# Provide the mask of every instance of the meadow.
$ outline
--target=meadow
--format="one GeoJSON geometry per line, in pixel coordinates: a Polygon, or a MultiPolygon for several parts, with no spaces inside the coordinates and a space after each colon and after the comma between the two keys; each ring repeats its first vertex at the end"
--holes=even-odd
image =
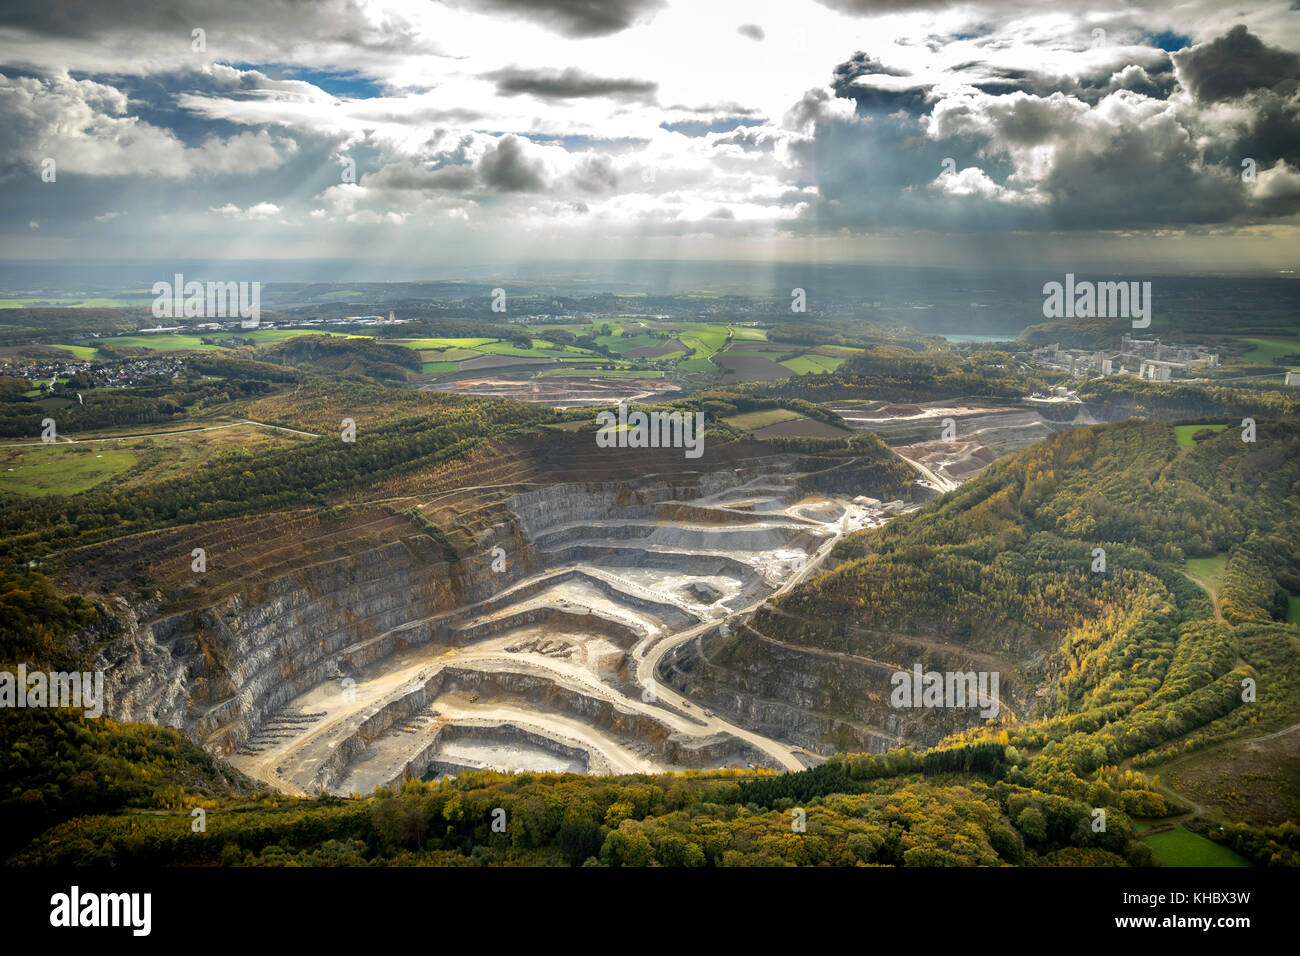
{"type": "Polygon", "coordinates": [[[1151,848],[1157,862],[1170,867],[1248,867],[1251,863],[1230,849],[1212,842],[1179,826],[1175,829],[1145,836],[1140,839],[1151,848]]]}

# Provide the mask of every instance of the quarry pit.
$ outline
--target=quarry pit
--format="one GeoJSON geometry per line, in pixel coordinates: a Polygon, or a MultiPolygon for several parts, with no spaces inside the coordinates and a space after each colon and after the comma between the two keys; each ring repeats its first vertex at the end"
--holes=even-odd
{"type": "Polygon", "coordinates": [[[227,757],[235,767],[288,793],[364,794],[417,777],[431,778],[473,769],[525,772],[629,773],[726,767],[796,770],[818,761],[815,755],[736,726],[660,683],[655,666],[666,653],[741,616],[816,568],[840,534],[884,523],[885,511],[845,499],[797,494],[792,476],[768,475],[691,500],[688,518],[666,520],[645,502],[622,502],[591,487],[563,485],[515,496],[508,502],[534,555],[534,569],[480,602],[398,625],[400,651],[375,659],[361,646],[336,654],[334,674],[279,707],[227,757]]]}

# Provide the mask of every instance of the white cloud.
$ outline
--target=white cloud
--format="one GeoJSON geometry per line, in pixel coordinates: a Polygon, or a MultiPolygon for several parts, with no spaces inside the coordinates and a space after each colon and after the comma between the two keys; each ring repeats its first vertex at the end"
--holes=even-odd
{"type": "Polygon", "coordinates": [[[105,177],[157,177],[180,179],[199,173],[248,173],[275,168],[298,148],[292,140],[274,139],[265,131],[240,133],[226,139],[211,134],[197,147],[188,147],[170,130],[157,127],[131,114],[128,98],[117,88],[90,80],[75,80],[65,75],[45,78],[0,76],[0,117],[7,134],[0,141],[0,161],[37,166],[44,157],[55,158],[60,172],[105,177]]]}
{"type": "Polygon", "coordinates": [[[232,203],[210,207],[210,211],[244,221],[263,221],[272,219],[279,215],[282,207],[269,202],[259,202],[244,209],[232,203]]]}

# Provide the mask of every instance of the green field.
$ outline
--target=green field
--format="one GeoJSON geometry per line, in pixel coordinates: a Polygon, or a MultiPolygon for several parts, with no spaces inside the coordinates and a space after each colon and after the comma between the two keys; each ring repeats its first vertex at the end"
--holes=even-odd
{"type": "Polygon", "coordinates": [[[277,343],[308,335],[330,335],[351,338],[373,338],[373,336],[309,329],[250,329],[196,334],[182,333],[164,333],[145,335],[106,336],[98,340],[92,339],[86,340],[87,344],[77,345],[57,343],[52,346],[71,352],[79,358],[88,360],[98,357],[98,346],[141,348],[153,351],[172,351],[185,350],[212,351],[229,347],[219,344],[205,344],[200,340],[206,337],[220,343],[232,338],[252,339],[260,346],[277,343]]]}
{"type": "Polygon", "coordinates": [[[1180,826],[1174,830],[1150,835],[1141,838],[1152,850],[1158,862],[1166,866],[1177,867],[1248,867],[1251,863],[1232,850],[1191,832],[1180,826]]]}
{"type": "Polygon", "coordinates": [[[716,374],[719,368],[706,358],[697,356],[689,359],[682,360],[677,367],[680,371],[699,373],[711,373],[716,374]]]}
{"type": "Polygon", "coordinates": [[[65,443],[34,445],[0,449],[0,490],[27,495],[70,495],[84,491],[124,472],[137,462],[131,451],[96,449],[94,445],[76,445],[65,443]]]}
{"type": "Polygon", "coordinates": [[[822,373],[834,371],[847,359],[842,357],[832,357],[813,354],[808,354],[783,361],[780,364],[798,374],[810,373],[822,373]]]}
{"type": "MultiPolygon", "coordinates": [[[[604,355],[574,346],[558,346],[537,336],[556,326],[539,329],[521,329],[521,334],[530,336],[530,347],[521,349],[506,339],[483,337],[423,337],[378,339],[368,332],[347,332],[310,328],[258,329],[112,336],[57,346],[84,360],[99,358],[99,348],[121,347],[163,352],[187,350],[212,351],[234,347],[231,339],[250,341],[261,347],[308,335],[325,335],[371,339],[408,348],[420,354],[423,375],[444,374],[458,371],[462,362],[486,356],[545,359],[558,363],[603,363],[610,360],[604,355]]],[[[744,345],[766,341],[766,330],[711,322],[660,324],[639,321],[634,324],[684,330],[678,340],[663,340],[646,331],[624,339],[620,333],[633,322],[604,320],[593,323],[576,323],[558,327],[577,334],[591,334],[607,323],[614,333],[597,339],[618,359],[629,351],[665,346],[675,349],[650,360],[677,360],[680,372],[715,379],[720,369],[708,359],[727,345],[729,333],[736,355],[745,355],[744,345]],[[692,358],[685,357],[687,347],[696,350],[692,358]]],[[[820,350],[793,358],[784,365],[793,373],[833,371],[844,360],[837,354],[823,355],[820,350]]],[[[666,378],[659,370],[640,371],[625,367],[632,361],[624,357],[618,371],[584,370],[588,374],[616,378],[637,377],[666,378]]],[[[754,351],[753,356],[770,360],[775,353],[754,351]]],[[[568,370],[558,369],[549,374],[565,374],[568,370]]]]}
{"type": "Polygon", "coordinates": [[[98,341],[101,345],[110,346],[142,348],[158,351],[195,350],[211,351],[220,347],[202,343],[199,335],[171,333],[138,336],[118,336],[106,337],[98,341]]]}
{"type": "Polygon", "coordinates": [[[759,429],[782,422],[805,418],[802,414],[791,410],[778,408],[774,409],[744,413],[723,419],[725,423],[742,429],[751,430],[759,429]]]}
{"type": "Polygon", "coordinates": [[[260,345],[283,342],[295,338],[308,335],[342,336],[348,338],[374,338],[369,335],[312,329],[260,329],[236,330],[229,333],[208,333],[213,337],[228,335],[239,338],[252,338],[260,345]]]}
{"type": "Polygon", "coordinates": [[[445,348],[455,348],[474,349],[500,340],[492,338],[412,338],[410,339],[391,339],[386,341],[419,350],[445,348]]]}
{"type": "Polygon", "coordinates": [[[97,354],[97,349],[92,347],[75,345],[61,344],[52,346],[72,353],[77,359],[89,360],[94,359],[97,354]]]}
{"type": "MultiPolygon", "coordinates": [[[[1278,339],[1250,338],[1245,340],[1253,346],[1251,350],[1243,354],[1239,361],[1250,364],[1265,364],[1270,363],[1276,358],[1293,354],[1300,353],[1300,339],[1295,338],[1285,339],[1278,339]]],[[[1292,365],[1288,368],[1299,369],[1300,365],[1292,365]]]]}
{"type": "Polygon", "coordinates": [[[436,362],[456,362],[481,357],[484,353],[474,349],[454,347],[442,349],[422,349],[418,350],[423,361],[436,362]]]}
{"type": "Polygon", "coordinates": [[[1193,439],[1193,435],[1199,430],[1208,428],[1218,432],[1226,429],[1228,425],[1220,424],[1194,424],[1192,425],[1179,425],[1174,427],[1177,445],[1181,447],[1193,447],[1196,443],[1193,439]]]}
{"type": "Polygon", "coordinates": [[[1210,557],[1194,558],[1185,559],[1186,569],[1193,578],[1209,587],[1216,596],[1221,586],[1222,575],[1227,563],[1228,556],[1226,551],[1210,557]]]}
{"type": "Polygon", "coordinates": [[[165,333],[133,336],[129,335],[108,337],[99,340],[100,345],[143,348],[158,351],[193,350],[210,351],[228,347],[218,344],[205,344],[200,339],[209,338],[216,342],[223,342],[232,338],[252,339],[260,346],[278,343],[305,336],[316,335],[331,335],[352,338],[373,338],[370,336],[306,329],[252,329],[224,332],[215,332],[198,334],[176,333],[165,333]]]}
{"type": "MultiPolygon", "coordinates": [[[[657,339],[647,333],[626,338],[616,335],[596,337],[596,342],[607,347],[614,353],[620,355],[640,349],[649,349],[664,345],[674,346],[676,354],[681,354],[684,350],[672,340],[657,339]]],[[[664,357],[655,355],[656,359],[664,357]]]]}
{"type": "Polygon", "coordinates": [[[523,357],[555,357],[594,354],[581,349],[557,349],[542,340],[533,338],[531,347],[527,349],[517,347],[507,342],[497,342],[483,346],[478,351],[489,354],[523,357]]]}
{"type": "Polygon", "coordinates": [[[691,327],[680,335],[679,339],[686,347],[697,349],[697,357],[706,358],[715,353],[725,344],[727,332],[727,326],[714,326],[701,325],[691,327]]]}

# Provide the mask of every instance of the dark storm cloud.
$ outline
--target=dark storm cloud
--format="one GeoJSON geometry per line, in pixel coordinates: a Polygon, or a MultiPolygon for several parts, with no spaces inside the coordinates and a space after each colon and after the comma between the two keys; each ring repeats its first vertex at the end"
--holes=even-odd
{"type": "Polygon", "coordinates": [[[1254,107],[1251,125],[1224,150],[1223,159],[1235,166],[1245,157],[1254,158],[1261,166],[1270,167],[1278,160],[1285,160],[1292,166],[1300,166],[1300,101],[1293,97],[1287,101],[1271,93],[1254,95],[1250,101],[1254,107]]]}
{"type": "MultiPolygon", "coordinates": [[[[368,189],[379,191],[442,192],[462,194],[481,191],[503,193],[528,193],[545,191],[548,187],[542,161],[528,154],[528,140],[512,134],[504,137],[492,145],[473,163],[467,159],[465,142],[448,157],[449,161],[435,167],[401,162],[390,164],[363,178],[362,184],[368,189]]],[[[583,170],[592,184],[598,183],[601,169],[591,169],[590,164],[583,170]]],[[[586,191],[600,191],[597,186],[586,191]]]]}
{"type": "Polygon", "coordinates": [[[910,75],[907,71],[889,68],[880,61],[861,51],[856,51],[850,59],[836,66],[833,72],[831,86],[836,95],[844,96],[854,80],[861,76],[880,75],[903,77],[910,75]]]}
{"type": "Polygon", "coordinates": [[[940,8],[953,5],[958,0],[815,0],[821,5],[839,12],[853,15],[868,16],[940,8]]]}
{"type": "Polygon", "coordinates": [[[683,104],[674,104],[666,108],[669,113],[681,112],[719,117],[744,117],[748,118],[759,117],[761,111],[755,108],[746,107],[734,102],[722,102],[720,103],[708,103],[698,106],[691,106],[683,104]]]}
{"type": "Polygon", "coordinates": [[[790,147],[818,194],[803,220],[817,228],[874,228],[885,226],[962,231],[977,229],[1077,230],[1174,228],[1266,221],[1295,212],[1300,197],[1289,197],[1286,167],[1258,195],[1241,182],[1242,157],[1256,159],[1262,177],[1281,160],[1300,167],[1300,56],[1264,46],[1241,27],[1218,39],[1172,55],[1155,48],[1121,48],[1114,59],[1069,77],[969,61],[953,68],[981,93],[931,92],[907,85],[906,75],[861,52],[832,69],[829,89],[811,89],[787,114],[787,122],[814,135],[790,147]],[[1227,120],[1170,98],[1182,79],[1204,103],[1230,98],[1239,109],[1227,120]],[[853,118],[833,108],[836,100],[851,100],[856,107],[853,118]]]}
{"type": "Polygon", "coordinates": [[[984,92],[1002,94],[1020,91],[1039,96],[1048,96],[1057,92],[1072,96],[1094,105],[1104,97],[1124,88],[1157,99],[1166,99],[1179,85],[1170,56],[1161,52],[1144,62],[1135,64],[1128,59],[1115,61],[1096,68],[1090,72],[1062,75],[990,66],[981,61],[971,61],[954,67],[954,72],[981,74],[986,77],[972,82],[973,87],[984,92]]]}
{"type": "Polygon", "coordinates": [[[885,81],[872,81],[871,77],[906,77],[910,75],[907,71],[889,67],[866,53],[858,51],[848,60],[838,65],[833,72],[831,88],[836,96],[854,100],[860,112],[882,110],[886,112],[901,109],[916,113],[925,112],[930,84],[900,85],[885,81]]]}
{"type": "Polygon", "coordinates": [[[1300,164],[1300,56],[1293,52],[1266,45],[1243,25],[1238,25],[1221,37],[1174,54],[1179,77],[1200,103],[1232,102],[1245,108],[1248,119],[1234,125],[1236,134],[1220,140],[1207,150],[1207,157],[1233,167],[1238,166],[1243,158],[1253,159],[1262,168],[1268,168],[1281,159],[1293,166],[1300,164]]]}
{"type": "Polygon", "coordinates": [[[1270,90],[1282,94],[1293,93],[1300,78],[1300,54],[1266,45],[1243,25],[1237,25],[1225,35],[1173,55],[1182,82],[1199,101],[1213,103],[1237,98],[1255,90],[1270,90]]]}
{"type": "Polygon", "coordinates": [[[642,101],[651,99],[658,88],[658,83],[630,78],[614,78],[594,76],[573,68],[562,70],[527,70],[511,67],[484,74],[484,78],[494,81],[499,95],[508,96],[527,94],[548,100],[563,100],[579,98],[607,97],[627,101],[633,100],[642,101]]]}
{"type": "Polygon", "coordinates": [[[572,175],[572,182],[575,187],[585,192],[594,193],[611,193],[617,188],[619,181],[618,173],[610,156],[603,154],[596,154],[584,158],[572,175]]]}
{"type": "Polygon", "coordinates": [[[478,170],[484,184],[488,189],[505,193],[542,191],[546,186],[541,162],[526,156],[523,147],[525,140],[513,135],[503,138],[483,156],[479,163],[478,170]]]}
{"type": "Polygon", "coordinates": [[[971,150],[960,150],[951,142],[936,142],[925,137],[916,117],[905,115],[874,116],[870,123],[827,118],[817,125],[815,138],[792,145],[791,150],[799,158],[818,192],[804,219],[812,228],[832,230],[902,226],[922,229],[1013,228],[1024,220],[1022,210],[995,202],[957,199],[929,194],[925,191],[942,170],[944,158],[954,157],[959,168],[965,168],[975,162],[971,150]]]}
{"type": "Polygon", "coordinates": [[[666,4],[664,0],[453,0],[453,6],[493,13],[501,13],[527,19],[563,35],[576,38],[608,36],[626,29],[638,21],[649,18],[666,4]]]}
{"type": "Polygon", "coordinates": [[[1061,141],[1052,170],[1040,186],[1051,199],[1051,213],[1071,229],[1185,226],[1223,222],[1246,212],[1246,198],[1236,177],[1223,175],[1205,165],[1193,141],[1171,119],[1147,127],[1128,125],[1110,130],[1101,143],[1078,136],[1061,141]]]}
{"type": "Polygon", "coordinates": [[[859,112],[881,111],[890,112],[901,109],[913,113],[923,113],[928,109],[930,85],[925,85],[900,89],[886,88],[874,85],[869,82],[857,81],[838,95],[855,100],[859,112]]]}
{"type": "Polygon", "coordinates": [[[743,24],[737,27],[737,32],[753,40],[758,41],[765,39],[765,32],[761,26],[754,24],[743,24]]]}
{"type": "Polygon", "coordinates": [[[363,184],[369,188],[422,191],[427,190],[467,191],[477,186],[478,178],[474,169],[469,165],[446,166],[432,169],[395,165],[390,165],[372,175],[364,177],[363,184]]]}
{"type": "Polygon", "coordinates": [[[103,36],[127,33],[149,36],[151,46],[159,36],[174,37],[177,50],[189,50],[193,28],[204,28],[210,46],[235,37],[245,40],[250,25],[256,24],[254,45],[288,49],[299,45],[305,40],[325,41],[372,51],[396,53],[420,48],[412,27],[388,17],[380,27],[371,28],[359,0],[225,0],[215,4],[207,0],[170,0],[166,3],[131,4],[128,13],[120,5],[96,0],[61,0],[57,2],[0,5],[0,26],[22,29],[44,37],[94,40],[103,36]]]}

